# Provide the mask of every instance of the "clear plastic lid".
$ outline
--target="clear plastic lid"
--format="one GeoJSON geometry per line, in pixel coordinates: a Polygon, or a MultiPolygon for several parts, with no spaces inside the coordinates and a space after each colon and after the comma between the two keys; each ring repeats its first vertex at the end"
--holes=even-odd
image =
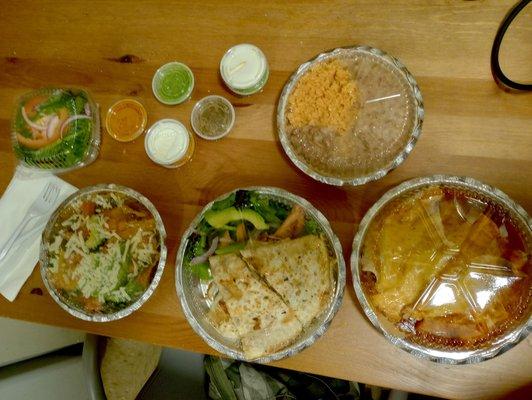
{"type": "Polygon", "coordinates": [[[211,95],[203,98],[196,103],[191,114],[191,124],[197,135],[207,140],[217,140],[227,135],[233,127],[235,120],[235,111],[233,106],[229,100],[221,96],[215,95],[211,95]]]}
{"type": "Polygon", "coordinates": [[[249,44],[240,44],[233,47],[226,52],[223,57],[220,64],[220,69],[222,77],[229,86],[236,89],[246,89],[257,85],[260,81],[268,68],[266,58],[262,51],[256,46],[249,44]]]}
{"type": "Polygon", "coordinates": [[[178,62],[170,62],[160,67],[156,72],[152,80],[152,90],[155,96],[162,104],[173,105],[179,104],[185,101],[191,96],[195,83],[194,75],[191,69],[185,64],[178,62]]]}
{"type": "Polygon", "coordinates": [[[194,142],[192,136],[185,126],[181,122],[171,119],[162,119],[153,124],[148,130],[145,137],[145,149],[150,159],[156,163],[169,168],[173,168],[179,166],[191,157],[194,146],[194,142]]]}
{"type": "Polygon", "coordinates": [[[121,99],[112,105],[109,109],[106,116],[105,123],[107,131],[111,137],[120,142],[126,142],[133,141],[143,133],[147,124],[147,113],[143,104],[136,100],[132,99],[121,99]]]}
{"type": "Polygon", "coordinates": [[[14,152],[21,163],[27,167],[51,171],[52,173],[64,172],[87,165],[97,157],[100,143],[100,133],[99,110],[88,93],[84,90],[73,88],[45,88],[27,93],[18,99],[13,118],[11,135],[14,152]]]}
{"type": "Polygon", "coordinates": [[[362,46],[341,48],[319,55],[314,59],[300,66],[285,86],[279,102],[277,120],[281,142],[290,159],[302,170],[315,179],[333,185],[360,185],[383,176],[402,162],[411,151],[420,133],[424,114],[421,94],[413,77],[399,61],[378,49],[362,46]]]}
{"type": "Polygon", "coordinates": [[[531,280],[532,268],[531,247],[532,233],[527,219],[523,219],[510,208],[496,198],[471,188],[444,183],[427,185],[403,192],[386,203],[373,217],[366,229],[360,249],[359,273],[361,286],[372,310],[376,312],[384,327],[394,334],[405,337],[409,342],[438,350],[473,351],[491,346],[530,317],[531,309],[531,280]]]}

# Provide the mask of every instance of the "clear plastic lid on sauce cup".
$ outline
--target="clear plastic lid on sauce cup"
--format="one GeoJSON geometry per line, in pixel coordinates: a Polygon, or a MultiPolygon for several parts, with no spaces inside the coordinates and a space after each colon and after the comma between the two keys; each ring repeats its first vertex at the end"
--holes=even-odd
{"type": "Polygon", "coordinates": [[[195,82],[193,73],[187,65],[179,62],[170,62],[160,67],[156,72],[152,81],[152,89],[155,96],[162,104],[173,105],[179,104],[185,101],[190,97],[194,87],[195,82]]]}
{"type": "Polygon", "coordinates": [[[191,124],[197,135],[206,140],[217,140],[227,135],[233,127],[235,119],[235,111],[233,106],[229,100],[221,96],[216,95],[212,95],[203,98],[196,103],[192,111],[191,118],[191,124]]]}
{"type": "Polygon", "coordinates": [[[192,157],[194,151],[195,145],[194,139],[192,135],[182,123],[173,119],[162,119],[153,124],[148,130],[145,137],[145,150],[150,159],[154,162],[166,168],[176,168],[188,162],[192,157]]]}
{"type": "Polygon", "coordinates": [[[266,57],[262,51],[257,47],[251,44],[239,44],[229,49],[222,58],[220,64],[220,73],[223,80],[230,90],[239,95],[246,96],[259,92],[265,85],[269,76],[269,69],[266,57]]]}
{"type": "Polygon", "coordinates": [[[122,142],[128,142],[133,140],[140,136],[145,130],[147,122],[147,113],[145,108],[139,101],[132,99],[122,99],[113,104],[109,109],[105,120],[106,128],[110,136],[116,140],[122,142]]]}

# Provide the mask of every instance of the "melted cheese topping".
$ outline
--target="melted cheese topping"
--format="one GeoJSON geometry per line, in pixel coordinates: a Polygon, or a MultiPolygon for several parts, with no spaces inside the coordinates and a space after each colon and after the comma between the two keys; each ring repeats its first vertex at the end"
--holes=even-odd
{"type": "MultiPolygon", "coordinates": [[[[109,227],[109,222],[104,214],[98,213],[89,216],[79,212],[75,212],[61,224],[62,229],[59,230],[48,248],[50,264],[49,272],[54,280],[64,283],[63,288],[79,291],[84,298],[95,298],[101,303],[108,301],[118,303],[131,301],[131,297],[126,290],[124,284],[124,270],[132,266],[132,271],[126,275],[126,283],[137,277],[140,272],[152,266],[158,257],[159,253],[156,243],[155,231],[145,231],[139,228],[134,235],[126,239],[122,237],[109,227]],[[89,246],[98,246],[105,243],[105,251],[90,250],[89,246]],[[90,232],[90,236],[86,239],[83,232],[90,232]],[[91,238],[97,243],[88,244],[91,238]]],[[[123,198],[113,193],[109,196],[97,195],[90,197],[96,206],[96,210],[110,210],[118,205],[123,205],[123,198]]],[[[81,208],[82,201],[78,200],[70,206],[75,210],[81,208]]]]}
{"type": "MultiPolygon", "coordinates": [[[[521,288],[526,286],[526,276],[510,261],[503,256],[509,253],[507,238],[501,236],[502,231],[488,215],[493,212],[477,200],[460,198],[433,187],[406,199],[400,199],[391,203],[375,218],[367,232],[362,251],[362,271],[374,274],[376,280],[363,283],[373,306],[402,329],[415,333],[424,332],[432,337],[453,338],[463,340],[481,340],[493,330],[506,325],[512,317],[508,310],[512,309],[517,313],[521,288]]],[[[523,252],[513,251],[517,256],[523,252]]]]}

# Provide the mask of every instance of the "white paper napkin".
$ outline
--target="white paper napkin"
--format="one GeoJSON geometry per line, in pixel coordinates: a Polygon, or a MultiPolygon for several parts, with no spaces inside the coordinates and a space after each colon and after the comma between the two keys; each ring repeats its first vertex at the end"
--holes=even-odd
{"type": "Polygon", "coordinates": [[[49,173],[35,172],[23,167],[18,167],[13,178],[0,199],[0,247],[5,243],[23,219],[33,202],[40,194],[48,182],[53,182],[60,187],[60,193],[55,204],[46,215],[36,218],[29,223],[23,233],[30,231],[33,227],[41,226],[38,230],[15,244],[4,259],[0,261],[0,294],[10,301],[14,300],[25,282],[31,274],[38,260],[41,235],[50,215],[66,197],[78,189],[49,173]]]}

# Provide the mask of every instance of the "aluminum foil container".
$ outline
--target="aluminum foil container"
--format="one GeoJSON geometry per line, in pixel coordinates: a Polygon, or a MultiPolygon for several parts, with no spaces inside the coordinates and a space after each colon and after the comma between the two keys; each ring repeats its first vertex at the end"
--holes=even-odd
{"type": "Polygon", "coordinates": [[[395,327],[377,310],[372,305],[370,299],[366,296],[361,279],[361,254],[366,234],[371,223],[389,202],[425,187],[438,185],[442,187],[454,188],[477,196],[501,207],[516,223],[524,238],[529,254],[532,247],[532,220],[524,209],[512,200],[500,190],[468,177],[459,177],[440,175],[436,175],[407,181],[385,193],[370,209],[363,218],[353,241],[352,254],[350,259],[354,290],[365,314],[374,326],[392,343],[418,357],[445,364],[456,364],[475,363],[492,358],[510,349],[526,337],[532,329],[532,318],[529,307],[520,323],[509,331],[504,332],[486,345],[472,350],[453,349],[449,348],[445,349],[429,347],[412,342],[395,327]]]}
{"type": "MultiPolygon", "coordinates": [[[[424,117],[424,108],[421,93],[415,79],[400,61],[379,49],[367,46],[354,46],[335,49],[321,54],[301,65],[289,79],[285,85],[281,94],[277,110],[277,125],[280,141],[284,150],[293,163],[303,172],[316,180],[327,184],[339,186],[348,185],[361,185],[383,177],[402,163],[413,149],[421,133],[421,129],[424,117]],[[389,71],[405,89],[408,97],[412,103],[408,120],[411,127],[410,131],[402,132],[407,137],[404,146],[393,158],[381,168],[372,170],[362,174],[351,176],[347,178],[319,172],[298,154],[291,142],[287,130],[286,114],[288,100],[298,81],[311,67],[318,63],[336,58],[347,59],[365,58],[370,63],[385,65],[389,71]]],[[[399,96],[394,95],[382,98],[391,98],[399,96]]]]}
{"type": "Polygon", "coordinates": [[[232,341],[222,336],[212,325],[206,315],[212,303],[206,297],[208,285],[193,275],[190,270],[183,268],[183,261],[189,237],[193,233],[205,214],[211,207],[214,202],[225,198],[238,190],[253,190],[289,205],[297,204],[304,208],[307,214],[318,222],[328,240],[330,248],[337,259],[336,284],[333,296],[327,309],[307,327],[296,341],[278,352],[252,360],[258,363],[267,363],[294,355],[312,344],[324,334],[341,304],[345,285],[345,263],[343,258],[341,245],[324,215],[303,198],[278,188],[270,187],[248,187],[236,189],[220,196],[205,206],[197,216],[183,235],[176,259],[176,278],[175,282],[177,294],[180,299],[183,311],[192,328],[206,343],[219,352],[231,358],[244,361],[251,361],[246,359],[237,341],[232,341]]]}
{"type": "Polygon", "coordinates": [[[80,319],[95,322],[106,322],[120,319],[125,317],[137,310],[148,300],[155,290],[161,279],[166,261],[167,255],[167,248],[165,244],[166,236],[166,231],[162,220],[157,210],[150,200],[141,194],[134,190],[126,187],[114,184],[99,184],[81,189],[68,197],[62,202],[51,216],[43,232],[40,250],[40,270],[42,279],[48,291],[53,299],[62,308],[70,314],[80,319]],[[71,203],[82,196],[98,192],[109,192],[120,193],[138,201],[146,207],[154,217],[157,231],[159,235],[160,255],[157,267],[151,283],[146,290],[135,302],[123,309],[116,312],[107,314],[97,313],[89,313],[84,310],[77,308],[65,301],[61,295],[57,292],[53,285],[48,279],[46,272],[49,264],[47,247],[53,240],[51,235],[54,224],[61,211],[71,203]]]}

